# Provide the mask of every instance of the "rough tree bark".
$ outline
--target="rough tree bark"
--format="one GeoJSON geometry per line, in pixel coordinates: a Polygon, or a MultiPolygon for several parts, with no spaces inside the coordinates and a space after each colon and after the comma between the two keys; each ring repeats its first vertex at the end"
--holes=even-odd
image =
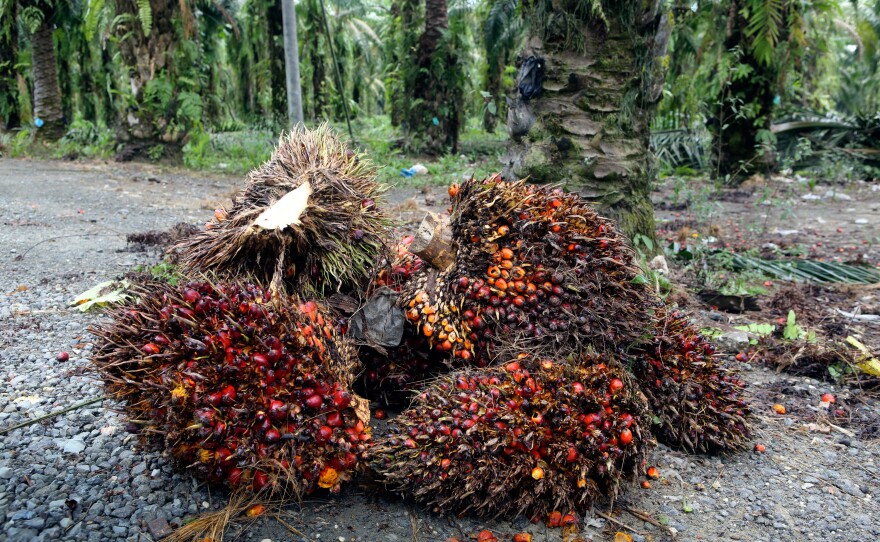
{"type": "Polygon", "coordinates": [[[659,0],[643,2],[602,2],[602,12],[585,12],[579,0],[538,0],[530,3],[531,30],[520,60],[533,55],[544,59],[546,74],[541,93],[527,102],[520,96],[508,105],[508,129],[512,140],[504,172],[506,178],[530,177],[535,182],[561,183],[570,190],[577,190],[595,202],[601,212],[614,219],[628,235],[642,234],[653,240],[655,229],[650,192],[655,169],[649,146],[649,127],[652,114],[661,92],[669,27],[668,14],[661,12],[659,0]]]}
{"type": "Polygon", "coordinates": [[[282,0],[274,0],[267,11],[269,32],[270,68],[272,107],[276,120],[280,121],[287,118],[286,78],[283,33],[282,0]]]}
{"type": "Polygon", "coordinates": [[[130,13],[135,15],[134,19],[119,25],[116,31],[117,35],[122,38],[118,43],[119,52],[124,64],[128,70],[130,89],[138,106],[130,109],[122,121],[126,134],[130,139],[147,142],[176,142],[185,134],[169,131],[167,115],[144,105],[144,94],[147,84],[161,74],[163,70],[172,71],[172,56],[175,45],[175,32],[173,21],[179,7],[178,1],[162,0],[150,0],[152,23],[149,35],[146,35],[138,17],[138,0],[118,0],[117,11],[121,13],[130,13]]]}
{"type": "Polygon", "coordinates": [[[59,139],[64,133],[62,104],[57,71],[51,16],[47,13],[43,22],[32,36],[33,53],[32,68],[35,118],[43,120],[43,125],[38,129],[37,134],[39,138],[51,141],[59,139]]]}

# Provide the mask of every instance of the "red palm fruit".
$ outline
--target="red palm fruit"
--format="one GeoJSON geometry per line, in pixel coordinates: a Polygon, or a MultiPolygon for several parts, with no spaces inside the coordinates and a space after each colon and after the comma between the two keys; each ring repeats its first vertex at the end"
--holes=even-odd
{"type": "Polygon", "coordinates": [[[93,330],[98,339],[92,361],[103,378],[108,393],[118,399],[148,448],[167,452],[176,463],[208,482],[306,495],[319,487],[315,465],[337,464],[332,491],[351,478],[369,442],[370,434],[351,406],[357,402],[349,390],[355,371],[354,347],[326,323],[332,320],[318,304],[306,301],[301,308],[253,283],[192,282],[176,286],[153,282],[136,288],[131,302],[109,310],[110,320],[93,330]],[[195,292],[206,309],[187,313],[177,300],[197,297],[187,290],[195,292]],[[144,356],[143,346],[162,335],[161,355],[144,356]],[[307,336],[301,331],[308,326],[320,326],[320,332],[307,336]],[[186,322],[169,315],[186,315],[186,322]],[[325,417],[327,426],[315,421],[325,417]]]}
{"type": "Polygon", "coordinates": [[[642,388],[659,423],[653,425],[655,436],[667,445],[699,453],[743,450],[748,445],[750,409],[742,396],[744,384],[735,372],[723,365],[721,360],[714,356],[714,348],[682,314],[668,309],[658,311],[654,327],[654,341],[638,347],[631,352],[635,362],[631,364],[634,375],[642,384],[642,388]],[[690,343],[693,349],[687,350],[683,347],[690,343]]]}
{"type": "Polygon", "coordinates": [[[271,444],[279,441],[281,437],[280,432],[274,428],[269,428],[265,433],[264,438],[266,443],[271,444]]]}
{"type": "Polygon", "coordinates": [[[237,467],[233,467],[227,472],[226,477],[226,481],[229,486],[233,488],[238,487],[241,482],[243,471],[237,467]]]}
{"type": "Polygon", "coordinates": [[[305,402],[306,406],[307,406],[313,409],[319,409],[323,404],[323,398],[320,394],[315,393],[306,398],[305,402]]]}
{"type": "Polygon", "coordinates": [[[271,418],[276,421],[281,421],[286,418],[287,412],[287,408],[284,402],[273,399],[269,403],[268,413],[271,418]]]}
{"type": "Polygon", "coordinates": [[[226,385],[221,391],[221,403],[228,405],[233,403],[236,398],[236,389],[231,385],[226,385]]]}
{"type": "Polygon", "coordinates": [[[331,427],[325,425],[320,427],[317,433],[318,438],[320,442],[325,442],[331,438],[333,434],[333,431],[331,427]]]}
{"type": "Polygon", "coordinates": [[[586,511],[597,496],[614,494],[622,477],[635,474],[651,442],[646,433],[649,424],[645,404],[620,366],[609,359],[581,357],[570,363],[559,361],[547,364],[529,356],[496,367],[444,376],[417,397],[411,407],[391,422],[391,433],[381,437],[369,451],[370,463],[388,486],[427,505],[491,516],[545,515],[556,507],[586,511]],[[583,417],[606,408],[612,409],[607,428],[584,433],[583,417]],[[460,425],[449,431],[430,431],[426,428],[445,418],[460,425]],[[609,444],[623,430],[631,431],[632,439],[626,447],[609,444]],[[615,377],[625,383],[619,393],[608,399],[605,391],[615,377]],[[626,412],[634,417],[629,430],[620,416],[626,412]],[[583,383],[583,393],[573,393],[573,382],[583,383]],[[479,405],[477,414],[470,414],[471,404],[479,405]]]}
{"type": "Polygon", "coordinates": [[[327,424],[332,427],[339,427],[343,425],[343,420],[341,415],[337,412],[332,412],[327,415],[327,424]]]}
{"type": "Polygon", "coordinates": [[[258,493],[264,490],[268,485],[270,481],[269,477],[266,473],[258,471],[254,475],[252,485],[254,492],[258,493]]]}

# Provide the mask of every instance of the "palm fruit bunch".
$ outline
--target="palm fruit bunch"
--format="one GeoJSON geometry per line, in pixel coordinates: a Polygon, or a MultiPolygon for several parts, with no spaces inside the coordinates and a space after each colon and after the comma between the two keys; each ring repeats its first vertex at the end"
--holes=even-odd
{"type": "MultiPolygon", "coordinates": [[[[408,402],[413,392],[419,389],[428,379],[448,369],[445,362],[445,356],[431,349],[427,338],[418,333],[412,325],[407,325],[404,330],[403,338],[399,346],[379,349],[368,346],[362,346],[358,354],[364,370],[359,378],[358,387],[368,399],[380,401],[387,405],[392,404],[404,404],[408,402]]],[[[426,264],[417,256],[409,252],[408,248],[413,238],[406,235],[397,245],[394,258],[381,267],[368,292],[368,298],[378,288],[389,288],[398,293],[415,273],[419,272],[426,264]]]]}
{"type": "Polygon", "coordinates": [[[108,310],[111,319],[91,330],[97,338],[93,362],[110,394],[120,402],[131,427],[148,447],[168,452],[176,462],[207,481],[255,492],[278,490],[302,495],[321,487],[334,491],[355,472],[371,436],[363,419],[361,399],[349,391],[356,365],[353,347],[340,335],[318,305],[311,301],[299,304],[286,297],[273,297],[266,288],[250,283],[213,283],[203,280],[176,286],[160,283],[142,285],[133,290],[134,300],[108,310]]]}
{"type": "Polygon", "coordinates": [[[328,295],[335,292],[361,294],[376,271],[375,266],[385,255],[389,221],[377,203],[384,189],[375,179],[375,169],[365,157],[350,151],[325,125],[315,130],[299,128],[282,137],[270,159],[248,175],[245,187],[234,196],[231,209],[218,209],[203,231],[178,243],[171,251],[185,272],[208,272],[233,277],[248,276],[279,291],[285,288],[300,295],[328,295]]]}
{"type": "Polygon", "coordinates": [[[408,319],[435,349],[451,354],[458,362],[485,367],[495,354],[490,347],[501,337],[506,345],[514,341],[525,349],[530,344],[580,351],[584,346],[610,352],[618,351],[638,338],[650,322],[650,308],[657,303],[653,294],[636,280],[639,270],[626,240],[610,221],[601,217],[577,194],[564,193],[561,189],[528,185],[524,181],[506,182],[498,174],[482,181],[473,179],[449,189],[452,200],[450,224],[455,253],[454,262],[445,269],[422,266],[403,287],[400,303],[408,319]]]}
{"type": "Polygon", "coordinates": [[[391,433],[378,438],[368,452],[370,464],[391,488],[437,509],[487,516],[515,516],[521,514],[537,519],[555,510],[585,512],[597,496],[616,494],[620,479],[642,469],[646,452],[652,444],[646,401],[627,372],[609,357],[583,354],[579,359],[559,361],[522,354],[505,364],[481,369],[464,369],[442,376],[416,398],[412,406],[392,421],[391,433]]]}
{"type": "Polygon", "coordinates": [[[723,452],[744,449],[750,436],[748,421],[750,410],[742,395],[745,384],[735,372],[720,364],[714,353],[714,347],[680,312],[664,308],[658,312],[654,325],[653,342],[633,350],[630,369],[646,395],[655,418],[654,433],[659,441],[692,453],[723,452]]]}

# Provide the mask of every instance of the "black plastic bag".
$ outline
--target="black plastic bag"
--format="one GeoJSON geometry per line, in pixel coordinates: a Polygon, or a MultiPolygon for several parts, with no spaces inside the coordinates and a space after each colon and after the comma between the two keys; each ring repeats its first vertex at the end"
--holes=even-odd
{"type": "Polygon", "coordinates": [[[518,74],[518,89],[525,102],[541,93],[545,72],[545,63],[542,57],[529,56],[521,65],[518,74]]]}

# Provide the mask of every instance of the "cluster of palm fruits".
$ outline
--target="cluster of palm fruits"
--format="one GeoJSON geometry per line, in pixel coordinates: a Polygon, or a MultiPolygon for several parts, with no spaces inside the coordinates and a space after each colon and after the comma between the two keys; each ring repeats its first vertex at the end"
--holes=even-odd
{"type": "Polygon", "coordinates": [[[243,282],[213,283],[202,280],[176,286],[160,283],[146,284],[133,292],[136,299],[109,311],[110,320],[93,329],[98,344],[92,361],[104,379],[108,392],[124,403],[131,429],[138,432],[146,446],[168,451],[177,462],[208,481],[260,492],[278,490],[306,494],[318,487],[334,490],[355,471],[370,439],[370,430],[357,415],[358,398],[348,391],[355,371],[355,352],[315,302],[297,303],[286,297],[270,298],[270,292],[257,284],[243,282]]]}
{"type": "MultiPolygon", "coordinates": [[[[681,315],[668,310],[639,277],[633,253],[611,223],[595,214],[579,196],[553,189],[505,182],[495,175],[483,181],[472,180],[450,189],[453,263],[441,270],[411,255],[383,279],[401,292],[400,303],[410,325],[409,357],[429,351],[445,355],[449,365],[471,367],[468,371],[444,377],[395,422],[396,433],[380,439],[371,451],[372,465],[393,487],[431,505],[483,514],[542,513],[555,509],[583,510],[593,497],[612,491],[620,477],[639,469],[639,461],[653,443],[649,431],[668,444],[694,452],[740,450],[748,437],[748,409],[741,397],[742,382],[713,358],[713,349],[681,315]],[[610,372],[624,385],[630,403],[622,410],[636,422],[638,438],[603,419],[587,418],[610,426],[611,433],[596,433],[591,440],[552,414],[551,405],[564,405],[576,420],[593,412],[590,401],[602,400],[604,385],[596,380],[610,372]],[[550,382],[538,399],[523,396],[517,372],[491,366],[513,351],[523,352],[531,386],[550,382]],[[522,436],[544,433],[545,444],[523,448],[509,445],[522,436]],[[565,394],[573,381],[583,386],[585,403],[574,404],[565,394]],[[575,354],[544,366],[534,361],[561,350],[575,354]],[[577,466],[558,461],[570,449],[577,466]],[[535,420],[552,422],[536,433],[535,420]],[[509,410],[522,399],[526,409],[509,410]],[[528,478],[534,468],[537,478],[528,478]]],[[[412,369],[406,377],[418,380],[412,369]]]]}
{"type": "MultiPolygon", "coordinates": [[[[381,401],[386,404],[405,404],[411,398],[412,392],[417,390],[431,377],[448,370],[445,356],[431,349],[427,338],[418,333],[413,326],[406,326],[400,346],[380,349],[362,345],[358,356],[363,366],[363,371],[359,378],[358,388],[368,399],[381,401]]],[[[398,244],[393,258],[382,266],[374,281],[368,294],[380,288],[389,288],[399,293],[405,284],[409,282],[414,274],[421,271],[427,264],[418,257],[407,250],[414,238],[406,236],[398,244]]]]}
{"type": "Polygon", "coordinates": [[[749,437],[748,420],[751,411],[741,395],[745,384],[734,372],[721,365],[714,356],[714,347],[680,312],[664,308],[659,310],[655,320],[652,343],[633,349],[631,370],[646,395],[655,418],[654,432],[660,442],[695,453],[732,451],[744,449],[749,437]]]}
{"type": "Polygon", "coordinates": [[[441,271],[422,265],[403,287],[401,303],[408,319],[436,350],[448,353],[467,365],[486,366],[494,355],[491,347],[498,339],[578,349],[589,345],[604,351],[616,351],[640,337],[650,318],[649,308],[657,303],[648,290],[633,283],[639,272],[626,241],[610,221],[597,215],[580,196],[551,188],[528,185],[521,181],[509,184],[496,175],[482,181],[472,179],[449,190],[452,197],[451,229],[456,246],[455,264],[441,271]]]}
{"type": "Polygon", "coordinates": [[[555,510],[584,512],[598,495],[614,495],[621,478],[640,470],[650,440],[647,404],[629,375],[611,357],[584,354],[574,359],[559,361],[522,354],[505,364],[482,369],[465,369],[445,375],[417,396],[412,406],[393,421],[392,432],[376,440],[368,453],[372,467],[396,490],[413,495],[419,502],[445,510],[482,515],[514,515],[522,513],[539,518],[555,510]]]}

